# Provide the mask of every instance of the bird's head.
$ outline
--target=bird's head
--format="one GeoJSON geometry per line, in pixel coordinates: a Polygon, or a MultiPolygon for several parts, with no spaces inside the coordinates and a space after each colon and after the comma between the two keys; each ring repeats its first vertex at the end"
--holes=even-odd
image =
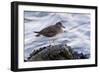
{"type": "Polygon", "coordinates": [[[65,28],[62,24],[61,22],[57,22],[56,25],[56,26],[60,27],[65,28]]]}

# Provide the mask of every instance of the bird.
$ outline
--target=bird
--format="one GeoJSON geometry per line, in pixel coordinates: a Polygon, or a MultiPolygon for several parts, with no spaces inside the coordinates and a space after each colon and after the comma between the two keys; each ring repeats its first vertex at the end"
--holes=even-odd
{"type": "MultiPolygon", "coordinates": [[[[65,28],[62,24],[61,22],[57,22],[56,24],[48,26],[43,29],[39,31],[34,31],[34,33],[37,33],[36,37],[40,37],[38,36],[42,35],[49,38],[56,36],[58,34],[63,32],[63,29],[61,28],[65,28]]],[[[50,39],[49,41],[49,42],[51,46],[50,39]]],[[[53,42],[54,44],[54,39],[53,42]]]]}

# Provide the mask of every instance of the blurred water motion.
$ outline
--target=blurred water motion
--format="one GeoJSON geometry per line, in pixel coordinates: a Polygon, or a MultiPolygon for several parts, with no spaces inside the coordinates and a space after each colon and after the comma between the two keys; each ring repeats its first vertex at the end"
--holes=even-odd
{"type": "Polygon", "coordinates": [[[24,56],[24,58],[27,59],[27,58],[32,51],[33,50],[35,50],[40,47],[48,45],[48,38],[47,38],[43,36],[38,37],[34,36],[37,34],[33,33],[35,31],[39,31],[44,28],[50,25],[54,25],[56,22],[61,21],[62,21],[62,24],[66,27],[65,30],[68,31],[61,34],[58,34],[61,36],[56,36],[56,41],[55,39],[56,44],[66,43],[70,46],[76,51],[79,53],[90,54],[90,14],[80,13],[58,13],[46,12],[26,11],[24,13],[25,17],[24,15],[24,29],[25,27],[24,36],[25,34],[24,39],[25,37],[24,42],[24,53],[25,51],[24,56]],[[71,29],[72,28],[74,29],[71,29]]]}

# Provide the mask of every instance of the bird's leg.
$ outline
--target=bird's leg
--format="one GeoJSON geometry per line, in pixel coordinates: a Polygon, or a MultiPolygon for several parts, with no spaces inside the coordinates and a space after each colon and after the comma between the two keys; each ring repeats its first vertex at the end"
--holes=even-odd
{"type": "Polygon", "coordinates": [[[56,46],[54,39],[52,39],[52,42],[55,49],[56,49],[55,44],[56,46]]]}
{"type": "Polygon", "coordinates": [[[52,39],[54,46],[56,45],[54,39],[52,39]]]}
{"type": "Polygon", "coordinates": [[[48,37],[48,42],[51,47],[52,45],[50,39],[48,37]]]}

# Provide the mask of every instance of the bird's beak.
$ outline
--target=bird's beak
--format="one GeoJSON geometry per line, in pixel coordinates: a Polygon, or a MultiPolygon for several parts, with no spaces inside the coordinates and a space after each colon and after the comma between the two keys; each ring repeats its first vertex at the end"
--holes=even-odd
{"type": "Polygon", "coordinates": [[[64,28],[66,27],[62,25],[63,29],[64,28]]]}

